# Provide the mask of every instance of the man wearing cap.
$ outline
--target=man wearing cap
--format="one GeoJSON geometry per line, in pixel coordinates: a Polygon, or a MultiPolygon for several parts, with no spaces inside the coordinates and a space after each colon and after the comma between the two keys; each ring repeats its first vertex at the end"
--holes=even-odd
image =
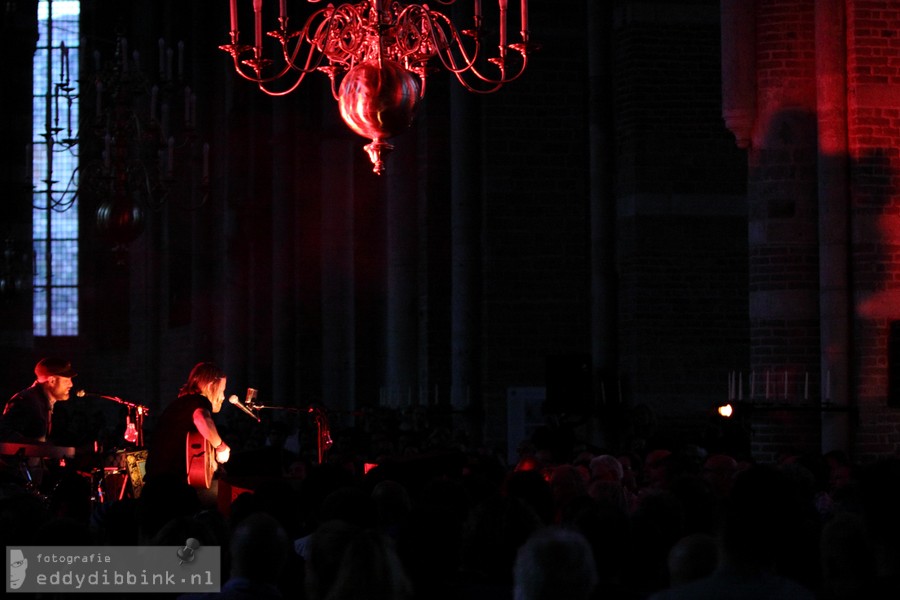
{"type": "Polygon", "coordinates": [[[0,419],[0,441],[17,442],[45,442],[50,434],[54,403],[68,400],[73,383],[71,379],[77,375],[70,362],[60,358],[44,358],[39,361],[35,367],[36,380],[31,386],[17,393],[7,402],[0,419]]]}

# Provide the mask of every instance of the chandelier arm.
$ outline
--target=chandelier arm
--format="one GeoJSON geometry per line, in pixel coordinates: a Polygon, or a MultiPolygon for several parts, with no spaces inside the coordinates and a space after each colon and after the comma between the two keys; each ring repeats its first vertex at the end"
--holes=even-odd
{"type": "Polygon", "coordinates": [[[459,32],[447,16],[440,13],[429,11],[428,27],[430,36],[435,47],[435,52],[444,67],[455,74],[474,68],[474,64],[481,50],[481,44],[479,38],[475,35],[474,40],[475,46],[470,57],[466,49],[459,32]],[[462,66],[457,66],[453,51],[455,47],[464,61],[462,66]],[[439,21],[443,20],[443,26],[439,21]],[[450,38],[446,37],[449,32],[450,38]]]}
{"type": "Polygon", "coordinates": [[[293,84],[289,88],[282,90],[272,90],[265,87],[265,84],[271,82],[258,82],[258,89],[269,96],[276,97],[286,96],[296,90],[309,73],[307,72],[300,72],[293,84]]]}
{"type": "Polygon", "coordinates": [[[319,46],[319,39],[323,34],[323,28],[329,28],[333,20],[333,9],[329,4],[328,8],[317,11],[310,16],[300,30],[285,38],[273,33],[281,42],[285,62],[290,65],[293,70],[304,73],[310,73],[316,71],[322,63],[324,54],[319,46]],[[305,42],[309,48],[302,66],[298,66],[297,58],[305,42]],[[297,37],[296,41],[291,52],[288,52],[288,41],[291,37],[297,37]],[[315,34],[311,37],[310,32],[314,23],[319,18],[323,18],[316,28],[315,34]]]}
{"type": "Polygon", "coordinates": [[[285,36],[274,30],[268,34],[278,39],[282,47],[282,55],[284,59],[284,66],[273,74],[265,77],[261,77],[263,62],[253,59],[240,60],[240,56],[246,53],[253,52],[255,48],[247,46],[240,48],[233,46],[221,46],[222,50],[231,51],[236,72],[241,77],[256,84],[258,88],[267,95],[276,97],[286,95],[296,90],[305,78],[305,76],[318,70],[325,56],[321,45],[333,27],[334,9],[330,7],[315,12],[311,15],[302,28],[295,33],[285,36]],[[282,79],[291,71],[297,73],[297,78],[288,88],[281,90],[270,89],[267,85],[282,79]],[[297,60],[305,43],[309,48],[302,65],[297,60]],[[316,26],[315,34],[310,35],[313,25],[319,17],[324,20],[316,26]],[[290,51],[288,49],[288,41],[292,38],[298,38],[290,51]]]}
{"type": "Polygon", "coordinates": [[[303,42],[299,40],[290,56],[285,55],[286,60],[291,69],[304,75],[317,71],[325,57],[321,52],[317,52],[316,46],[311,44],[309,48],[302,66],[298,66],[297,57],[300,51],[303,42]]]}
{"type": "Polygon", "coordinates": [[[493,58],[488,60],[500,70],[500,77],[492,77],[483,73],[475,64],[481,49],[480,39],[475,35],[475,46],[470,54],[463,43],[461,35],[447,16],[442,13],[429,11],[429,29],[437,49],[437,54],[444,68],[453,73],[461,84],[470,92],[485,94],[494,93],[506,84],[516,80],[524,73],[528,63],[528,42],[512,44],[508,47],[517,50],[522,59],[514,75],[509,76],[506,72],[507,61],[502,58],[493,58]],[[476,79],[488,84],[487,88],[479,88],[468,82],[465,76],[468,72],[476,79]],[[463,65],[458,65],[454,53],[454,48],[463,59],[463,65]]]}
{"type": "Polygon", "coordinates": [[[524,72],[528,64],[528,60],[527,56],[523,55],[522,62],[514,75],[509,76],[505,74],[505,69],[501,67],[501,79],[493,79],[482,74],[477,68],[473,67],[467,70],[454,71],[454,74],[462,85],[469,91],[475,93],[488,94],[497,91],[503,86],[518,79],[524,72]],[[464,77],[467,73],[471,73],[479,80],[492,85],[492,87],[486,88],[478,88],[467,82],[464,77]]]}
{"type": "Polygon", "coordinates": [[[48,183],[49,199],[49,204],[52,211],[59,212],[65,212],[72,206],[77,199],[79,190],[76,181],[77,167],[71,174],[64,190],[61,191],[59,199],[55,199],[48,183]],[[70,193],[71,195],[67,201],[66,198],[70,193]]]}
{"type": "Polygon", "coordinates": [[[164,206],[168,192],[161,194],[158,201],[154,201],[153,188],[150,174],[146,166],[142,165],[141,169],[143,176],[142,187],[144,187],[146,191],[146,200],[148,207],[152,210],[159,210],[164,206]]]}
{"type": "Polygon", "coordinates": [[[290,65],[286,65],[279,73],[268,77],[260,77],[257,70],[246,60],[240,60],[239,56],[234,56],[234,65],[236,73],[242,78],[248,81],[255,83],[259,85],[276,81],[285,75],[291,70],[290,65]],[[243,72],[245,67],[252,70],[252,74],[243,72]]]}
{"type": "Polygon", "coordinates": [[[330,72],[329,75],[330,81],[330,85],[332,96],[335,101],[339,101],[340,97],[338,79],[334,72],[330,72]]]}

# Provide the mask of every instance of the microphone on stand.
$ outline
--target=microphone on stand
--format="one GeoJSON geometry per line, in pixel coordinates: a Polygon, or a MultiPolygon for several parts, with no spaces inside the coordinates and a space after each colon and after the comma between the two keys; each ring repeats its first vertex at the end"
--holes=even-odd
{"type": "Polygon", "coordinates": [[[254,406],[254,402],[257,396],[258,390],[253,388],[248,388],[246,397],[245,402],[246,406],[253,408],[254,406]]]}
{"type": "Polygon", "coordinates": [[[87,392],[83,389],[76,391],[75,395],[80,398],[89,397],[97,398],[119,402],[125,404],[120,398],[116,397],[93,393],[91,392],[87,392]]]}
{"type": "Polygon", "coordinates": [[[251,410],[242,404],[236,395],[231,395],[229,398],[229,402],[253,418],[258,422],[260,421],[259,417],[254,414],[251,410]]]}

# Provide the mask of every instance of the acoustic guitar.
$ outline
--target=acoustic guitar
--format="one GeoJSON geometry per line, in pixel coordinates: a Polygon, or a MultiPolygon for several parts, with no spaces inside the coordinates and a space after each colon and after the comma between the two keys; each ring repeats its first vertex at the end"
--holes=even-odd
{"type": "Polygon", "coordinates": [[[213,474],[217,467],[214,448],[199,432],[193,431],[187,434],[186,441],[186,454],[188,483],[194,487],[210,488],[213,474]]]}

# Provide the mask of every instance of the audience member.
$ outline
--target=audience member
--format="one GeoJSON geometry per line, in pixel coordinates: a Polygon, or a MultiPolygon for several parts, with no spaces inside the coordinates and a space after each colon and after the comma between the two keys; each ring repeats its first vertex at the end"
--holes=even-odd
{"type": "Polygon", "coordinates": [[[634,591],[628,566],[631,561],[632,551],[632,536],[630,515],[623,505],[613,502],[607,502],[600,498],[583,507],[572,521],[572,527],[584,535],[591,546],[595,561],[598,580],[598,590],[597,597],[606,600],[637,600],[643,596],[634,591]]]}
{"type": "Polygon", "coordinates": [[[651,600],[718,600],[725,598],[736,600],[813,600],[816,595],[796,581],[779,574],[778,569],[786,557],[783,553],[795,531],[794,522],[798,517],[798,509],[794,503],[796,497],[786,476],[774,468],[757,466],[749,469],[738,476],[726,509],[721,538],[722,550],[720,566],[709,576],[652,594],[651,600]]]}
{"type": "Polygon", "coordinates": [[[572,530],[551,526],[538,531],[530,537],[518,551],[514,566],[514,600],[588,600],[595,590],[598,580],[593,554],[590,546],[582,534],[572,530]]]}
{"type": "Polygon", "coordinates": [[[461,547],[460,577],[461,581],[461,597],[470,599],[481,598],[504,598],[509,596],[512,586],[512,573],[517,551],[533,532],[545,526],[528,504],[516,498],[497,495],[475,506],[464,526],[461,547]]]}
{"type": "Polygon", "coordinates": [[[669,584],[671,588],[695,581],[711,575],[718,566],[718,547],[716,538],[709,534],[703,533],[693,533],[683,537],[675,543],[668,555],[668,562],[669,584]]]}
{"type": "Polygon", "coordinates": [[[876,592],[877,571],[874,551],[862,517],[855,513],[843,512],[836,515],[824,525],[821,540],[822,591],[821,596],[822,600],[850,600],[879,598],[876,592]]]}
{"type": "Polygon", "coordinates": [[[230,558],[230,575],[221,588],[221,592],[208,594],[188,594],[180,596],[180,600],[198,600],[204,598],[215,600],[279,600],[285,597],[278,585],[279,579],[286,564],[291,551],[288,535],[274,517],[265,513],[256,513],[247,517],[239,523],[232,533],[230,543],[226,548],[230,558]]]}
{"type": "Polygon", "coordinates": [[[306,574],[305,591],[308,600],[347,600],[365,598],[384,600],[406,600],[413,597],[412,586],[390,540],[373,529],[363,527],[338,519],[323,522],[312,536],[309,549],[309,558],[306,563],[306,574]]]}
{"type": "Polygon", "coordinates": [[[380,481],[373,489],[371,495],[375,507],[377,529],[396,541],[401,531],[408,521],[412,506],[412,501],[407,490],[401,483],[391,480],[380,481]]]}

